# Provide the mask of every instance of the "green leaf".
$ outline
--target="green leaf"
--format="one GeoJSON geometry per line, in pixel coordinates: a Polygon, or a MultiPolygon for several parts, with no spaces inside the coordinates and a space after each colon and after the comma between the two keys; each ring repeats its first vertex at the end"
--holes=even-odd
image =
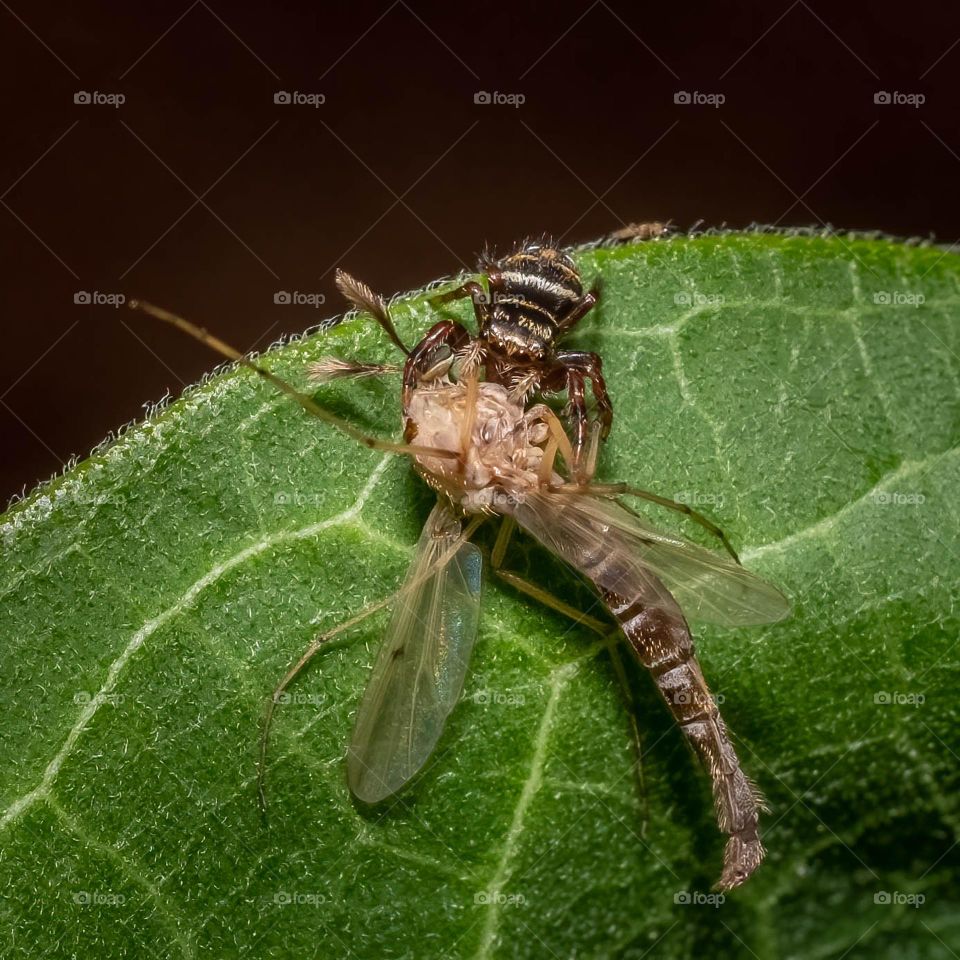
{"type": "MultiPolygon", "coordinates": [[[[723,841],[714,824],[708,784],[645,674],[629,667],[646,744],[644,806],[631,779],[630,729],[610,660],[590,634],[491,580],[472,672],[434,761],[405,798],[383,813],[358,811],[346,791],[343,757],[353,715],[385,623],[379,614],[340,637],[296,684],[278,714],[268,771],[269,822],[260,822],[255,797],[256,749],[265,697],[312,636],[390,593],[401,578],[432,498],[404,459],[383,458],[338,435],[243,369],[217,373],[0,517],[3,727],[0,846],[4,956],[113,957],[429,957],[944,956],[960,948],[960,775],[957,714],[960,434],[960,258],[939,249],[865,237],[749,233],[695,236],[577,254],[587,279],[602,275],[604,300],[572,340],[602,354],[617,413],[601,475],[692,500],[724,526],[748,566],[786,590],[796,606],[792,620],[754,631],[694,627],[702,662],[749,772],[767,794],[771,811],[762,819],[770,857],[755,877],[721,904],[702,902],[719,873],[723,841]]],[[[374,324],[356,319],[268,353],[270,368],[303,385],[305,363],[326,353],[395,360],[374,324]]],[[[383,436],[400,432],[395,381],[323,387],[316,397],[383,436]]],[[[576,602],[589,603],[574,580],[522,541],[508,563],[576,602]]],[[[396,304],[400,332],[411,340],[435,318],[418,293],[396,304]]],[[[656,522],[702,540],[698,529],[652,507],[656,522]]]]}

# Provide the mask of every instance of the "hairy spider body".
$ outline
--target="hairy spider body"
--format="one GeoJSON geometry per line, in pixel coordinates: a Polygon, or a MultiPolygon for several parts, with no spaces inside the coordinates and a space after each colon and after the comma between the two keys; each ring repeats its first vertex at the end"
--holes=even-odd
{"type": "Polygon", "coordinates": [[[527,244],[519,247],[499,261],[492,260],[484,264],[487,276],[493,278],[490,309],[484,311],[479,332],[499,356],[521,362],[526,359],[543,360],[548,357],[562,331],[565,318],[584,299],[580,276],[570,258],[551,245],[534,246],[527,244]]]}
{"type": "Polygon", "coordinates": [[[404,388],[408,395],[431,357],[459,356],[462,371],[469,373],[482,364],[485,381],[504,385],[520,403],[534,394],[567,393],[574,451],[578,461],[589,434],[589,419],[585,391],[588,380],[591,386],[602,437],[606,438],[612,424],[613,411],[602,372],[601,358],[593,352],[559,350],[558,343],[599,300],[599,286],[584,294],[580,274],[571,258],[549,239],[522,241],[501,259],[485,253],[478,265],[487,285],[472,280],[431,300],[434,306],[470,296],[479,330],[474,337],[457,321],[445,320],[436,323],[408,357],[404,388]]]}

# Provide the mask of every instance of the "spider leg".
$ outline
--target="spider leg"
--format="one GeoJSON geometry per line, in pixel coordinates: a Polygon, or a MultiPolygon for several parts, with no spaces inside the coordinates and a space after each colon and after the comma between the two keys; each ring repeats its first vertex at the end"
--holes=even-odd
{"type": "Polygon", "coordinates": [[[600,430],[597,442],[607,438],[612,422],[613,410],[602,373],[602,364],[597,354],[582,352],[561,352],[556,355],[555,362],[544,385],[547,391],[566,388],[568,399],[568,412],[571,422],[573,435],[574,471],[580,484],[585,484],[592,475],[597,453],[591,448],[584,464],[584,452],[590,440],[590,421],[585,396],[586,381],[590,379],[597,408],[597,421],[600,430]]]}
{"type": "Polygon", "coordinates": [[[486,291],[478,281],[467,281],[462,285],[444,293],[433,296],[428,299],[429,305],[435,309],[448,303],[467,298],[471,298],[475,304],[484,302],[487,298],[486,291]]]}
{"type": "Polygon", "coordinates": [[[471,334],[460,324],[451,320],[442,320],[435,324],[409,354],[404,366],[403,375],[402,401],[404,408],[408,406],[412,392],[420,383],[446,373],[452,364],[455,352],[468,346],[472,340],[471,334]],[[445,352],[440,349],[444,347],[448,348],[445,352]]]}
{"type": "Polygon", "coordinates": [[[584,381],[590,379],[597,410],[597,419],[602,426],[601,440],[605,440],[609,434],[613,419],[613,409],[602,371],[602,361],[598,354],[584,351],[561,351],[556,356],[556,362],[568,370],[576,370],[584,381]]]}
{"type": "Polygon", "coordinates": [[[583,296],[571,309],[559,324],[558,337],[566,334],[595,306],[599,303],[601,296],[601,283],[598,279],[588,293],[583,296]]]}

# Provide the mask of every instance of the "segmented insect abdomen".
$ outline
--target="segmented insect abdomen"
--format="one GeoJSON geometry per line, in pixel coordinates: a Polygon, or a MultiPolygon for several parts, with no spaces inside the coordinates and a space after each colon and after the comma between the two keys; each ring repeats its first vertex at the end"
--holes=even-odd
{"type": "Polygon", "coordinates": [[[758,821],[762,799],[756,787],[744,773],[721,716],[697,661],[689,628],[677,605],[651,606],[641,600],[624,598],[598,585],[603,599],[621,627],[639,661],[650,671],[668,707],[706,766],[712,779],[717,818],[720,828],[729,835],[719,887],[727,890],[744,882],[762,862],[764,850],[758,834],[758,821]]]}
{"type": "Polygon", "coordinates": [[[508,511],[520,525],[590,579],[620,626],[638,660],[650,670],[668,707],[710,772],[719,827],[729,836],[725,852],[724,867],[718,886],[725,890],[742,884],[763,860],[764,852],[757,829],[763,799],[743,770],[697,661],[690,631],[680,606],[662,580],[642,560],[647,544],[641,527],[634,534],[623,518],[630,515],[618,504],[585,496],[543,492],[517,500],[508,511]]]}

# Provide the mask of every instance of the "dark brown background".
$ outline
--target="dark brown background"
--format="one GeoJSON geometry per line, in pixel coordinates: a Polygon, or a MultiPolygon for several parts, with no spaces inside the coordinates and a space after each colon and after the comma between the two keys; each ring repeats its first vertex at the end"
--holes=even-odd
{"type": "Polygon", "coordinates": [[[111,429],[141,414],[141,405],[194,380],[215,361],[203,348],[112,307],[74,305],[76,291],[146,296],[222,331],[243,347],[260,346],[339,311],[331,273],[340,263],[384,292],[410,288],[468,265],[485,240],[502,245],[528,232],[552,231],[570,241],[589,239],[632,219],[672,218],[677,224],[833,224],[955,241],[960,233],[954,185],[960,175],[960,133],[956,97],[960,72],[960,12],[955,5],[798,2],[585,4],[253,3],[92,3],[35,5],[0,2],[4,147],[0,161],[3,351],[0,367],[0,500],[51,474],[73,453],[84,454],[111,429]],[[326,295],[323,309],[274,305],[279,289],[326,295]],[[323,107],[273,104],[278,90],[325,94],[323,107]],[[676,91],[724,94],[721,108],[674,104],[676,91]],[[521,107],[474,104],[477,90],[523,94],[521,107]],[[925,95],[921,107],[874,104],[877,90],[925,95]],[[75,91],[124,94],[121,107],[74,104],[75,91]]]}

